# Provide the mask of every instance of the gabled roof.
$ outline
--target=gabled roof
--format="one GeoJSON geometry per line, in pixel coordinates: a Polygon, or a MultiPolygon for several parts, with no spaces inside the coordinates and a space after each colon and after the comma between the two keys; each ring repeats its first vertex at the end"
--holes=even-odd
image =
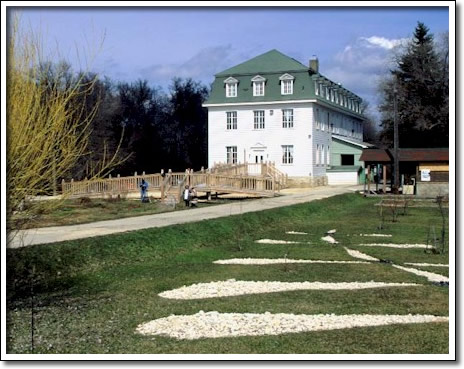
{"type": "Polygon", "coordinates": [[[255,57],[247,61],[225,70],[215,75],[217,76],[234,75],[254,75],[262,73],[289,72],[287,71],[307,71],[308,67],[293,59],[274,49],[270,51],[255,57]]]}
{"type": "Polygon", "coordinates": [[[350,139],[343,136],[340,136],[332,134],[332,138],[354,145],[360,147],[364,149],[366,148],[370,148],[374,147],[374,145],[366,142],[363,142],[354,140],[350,140],[350,139]]]}

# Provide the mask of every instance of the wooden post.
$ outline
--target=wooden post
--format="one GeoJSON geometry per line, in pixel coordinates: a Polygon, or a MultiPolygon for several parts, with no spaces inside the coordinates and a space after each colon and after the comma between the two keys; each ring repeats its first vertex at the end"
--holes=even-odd
{"type": "Polygon", "coordinates": [[[371,166],[369,163],[367,173],[367,180],[368,194],[370,194],[370,178],[371,170],[371,166]]]}
{"type": "Polygon", "coordinates": [[[375,182],[376,188],[376,193],[378,193],[378,189],[379,177],[379,164],[376,164],[376,178],[375,182]]]}
{"type": "Polygon", "coordinates": [[[137,171],[135,171],[134,174],[134,176],[137,176],[137,171]]]}
{"type": "Polygon", "coordinates": [[[145,171],[144,172],[143,170],[142,175],[145,176],[145,171]]]}
{"type": "Polygon", "coordinates": [[[62,180],[61,187],[62,185],[61,190],[62,195],[64,193],[65,181],[63,178],[62,180]]]}
{"type": "Polygon", "coordinates": [[[161,200],[163,200],[165,196],[164,190],[165,192],[164,183],[164,178],[163,173],[164,175],[164,169],[161,169],[160,188],[161,196],[161,200]]]}
{"type": "Polygon", "coordinates": [[[384,163],[383,166],[383,191],[385,195],[387,191],[386,182],[386,174],[387,170],[386,169],[387,167],[384,163]]]}

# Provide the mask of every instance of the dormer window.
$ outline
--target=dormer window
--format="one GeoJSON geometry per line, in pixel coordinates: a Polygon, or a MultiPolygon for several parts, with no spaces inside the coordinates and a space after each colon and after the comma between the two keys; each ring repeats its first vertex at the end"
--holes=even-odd
{"type": "Polygon", "coordinates": [[[237,92],[238,80],[232,77],[230,77],[225,80],[224,80],[226,91],[226,97],[237,97],[237,92]]]}
{"type": "Polygon", "coordinates": [[[251,79],[251,80],[253,84],[253,96],[264,96],[265,94],[265,83],[266,79],[263,77],[259,75],[258,75],[251,79]]]}
{"type": "Polygon", "coordinates": [[[286,73],[279,78],[281,82],[281,94],[284,95],[289,95],[293,94],[293,83],[295,78],[289,74],[287,73],[286,73]]]}

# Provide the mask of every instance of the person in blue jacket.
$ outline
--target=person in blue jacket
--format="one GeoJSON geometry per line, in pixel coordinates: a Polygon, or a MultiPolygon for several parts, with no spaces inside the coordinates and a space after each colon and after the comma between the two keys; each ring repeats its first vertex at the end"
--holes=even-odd
{"type": "Polygon", "coordinates": [[[141,191],[141,201],[144,202],[148,202],[148,195],[147,191],[148,187],[148,184],[143,178],[140,185],[141,191]]]}

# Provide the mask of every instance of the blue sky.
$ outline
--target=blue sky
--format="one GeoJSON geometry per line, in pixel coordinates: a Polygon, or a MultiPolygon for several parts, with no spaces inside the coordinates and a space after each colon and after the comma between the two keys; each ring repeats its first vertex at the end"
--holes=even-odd
{"type": "Polygon", "coordinates": [[[128,8],[56,8],[38,7],[21,9],[23,24],[42,31],[47,47],[54,50],[59,44],[60,55],[71,62],[77,70],[85,65],[82,55],[97,54],[89,68],[115,80],[133,81],[139,78],[146,79],[153,85],[167,89],[173,77],[193,78],[207,84],[211,83],[216,73],[272,49],[276,49],[306,64],[312,55],[317,55],[320,62],[320,72],[329,78],[342,84],[368,101],[375,110],[376,102],[376,88],[379,78],[387,71],[395,45],[411,37],[418,20],[424,22],[436,36],[449,31],[449,15],[447,7],[341,7],[215,8],[164,8],[160,7],[128,8]],[[95,53],[98,43],[104,35],[103,48],[95,53]],[[80,50],[81,59],[79,63],[75,49],[80,50]]]}

